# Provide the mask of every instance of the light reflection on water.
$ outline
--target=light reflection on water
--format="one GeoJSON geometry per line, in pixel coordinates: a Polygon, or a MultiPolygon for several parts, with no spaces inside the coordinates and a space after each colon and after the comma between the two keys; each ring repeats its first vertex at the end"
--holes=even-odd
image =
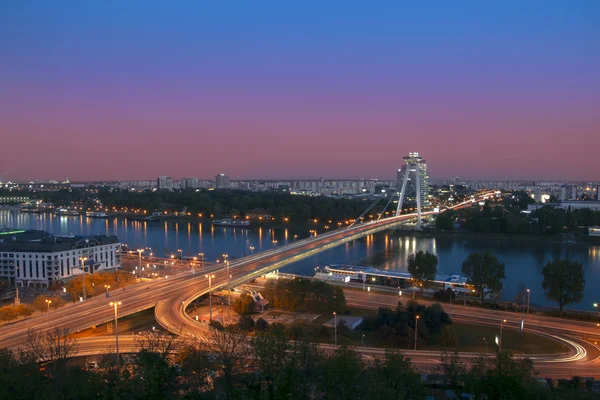
{"type": "MultiPolygon", "coordinates": [[[[600,300],[595,291],[600,283],[600,275],[596,272],[600,266],[600,244],[570,244],[542,242],[534,240],[510,240],[467,238],[401,236],[389,232],[376,235],[372,235],[300,261],[284,269],[295,274],[313,274],[315,266],[322,266],[332,263],[343,263],[372,266],[384,269],[405,271],[408,255],[420,250],[432,252],[439,257],[438,272],[448,274],[460,274],[462,262],[470,252],[487,250],[497,255],[506,265],[505,298],[513,299],[521,283],[531,289],[531,302],[550,304],[543,296],[541,285],[541,269],[546,262],[556,257],[566,257],[581,261],[586,269],[586,289],[582,303],[572,308],[590,309],[592,303],[600,300]]],[[[152,247],[154,254],[161,255],[181,249],[185,255],[193,256],[203,252],[206,260],[214,260],[226,252],[231,259],[250,254],[249,246],[255,246],[255,252],[271,248],[275,239],[279,247],[292,241],[296,234],[299,240],[308,236],[308,230],[298,230],[292,226],[283,229],[259,228],[248,229],[215,227],[208,223],[134,221],[130,219],[92,219],[84,217],[56,216],[49,214],[23,214],[0,209],[0,225],[16,228],[47,230],[55,234],[106,234],[117,235],[123,243],[128,243],[132,248],[152,247]]]]}

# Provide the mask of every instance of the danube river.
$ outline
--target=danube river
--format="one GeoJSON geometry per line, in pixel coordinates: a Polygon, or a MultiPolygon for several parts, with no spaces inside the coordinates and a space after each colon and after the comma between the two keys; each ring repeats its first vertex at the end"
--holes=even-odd
{"type": "MultiPolygon", "coordinates": [[[[533,304],[555,305],[545,299],[541,287],[541,270],[544,263],[555,257],[567,257],[583,262],[587,282],[584,297],[581,303],[569,307],[581,309],[592,309],[592,303],[600,301],[600,294],[595,293],[600,284],[600,244],[579,243],[569,244],[545,242],[534,240],[433,237],[400,236],[382,233],[359,240],[306,259],[285,268],[284,271],[296,274],[311,275],[315,267],[335,263],[344,263],[405,271],[407,255],[419,250],[434,252],[439,258],[438,272],[448,274],[460,274],[462,261],[473,251],[490,251],[506,264],[504,299],[513,299],[521,284],[531,289],[531,300],[533,304]]],[[[231,258],[250,254],[252,246],[256,252],[293,241],[295,236],[299,239],[308,237],[308,229],[296,230],[291,227],[287,229],[251,228],[252,229],[213,227],[210,223],[166,222],[146,222],[115,218],[103,219],[94,219],[83,217],[55,216],[51,214],[29,214],[0,209],[0,226],[15,228],[45,230],[57,235],[80,234],[103,234],[116,235],[132,248],[151,247],[153,252],[158,255],[170,254],[182,250],[184,256],[192,256],[203,253],[206,260],[214,260],[226,253],[231,258]]]]}

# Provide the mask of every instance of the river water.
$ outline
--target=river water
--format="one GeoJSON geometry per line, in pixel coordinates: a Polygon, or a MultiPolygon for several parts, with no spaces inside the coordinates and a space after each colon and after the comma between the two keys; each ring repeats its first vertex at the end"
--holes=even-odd
{"type": "MultiPolygon", "coordinates": [[[[600,244],[578,243],[571,244],[543,242],[534,240],[500,239],[468,237],[469,238],[400,236],[390,233],[383,233],[358,240],[298,262],[285,268],[285,272],[303,275],[312,275],[316,266],[322,266],[332,263],[343,263],[374,266],[379,268],[405,271],[407,256],[422,249],[435,253],[439,258],[438,273],[459,274],[462,262],[471,252],[488,250],[497,255],[506,265],[506,275],[503,298],[513,300],[521,284],[531,289],[531,304],[555,305],[544,297],[541,286],[541,270],[545,262],[556,257],[566,257],[583,262],[586,275],[586,286],[583,302],[568,307],[579,309],[593,309],[592,303],[600,301],[600,293],[595,292],[600,286],[600,244]]],[[[254,246],[256,252],[293,241],[296,234],[299,239],[309,236],[308,229],[289,228],[285,229],[253,228],[249,229],[214,227],[209,223],[165,222],[148,222],[114,218],[94,219],[83,217],[56,216],[51,214],[30,214],[0,209],[0,226],[25,229],[38,229],[61,235],[72,234],[102,234],[117,235],[123,243],[127,243],[131,248],[148,247],[157,255],[167,255],[181,249],[185,256],[192,256],[202,252],[206,260],[214,260],[226,253],[232,258],[250,254],[250,247],[254,246]]]]}

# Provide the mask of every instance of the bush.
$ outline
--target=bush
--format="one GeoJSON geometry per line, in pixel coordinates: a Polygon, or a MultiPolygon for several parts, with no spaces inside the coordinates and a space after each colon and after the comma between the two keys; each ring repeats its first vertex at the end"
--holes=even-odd
{"type": "Polygon", "coordinates": [[[213,320],[209,322],[209,327],[213,328],[216,330],[220,331],[224,331],[224,327],[222,323],[216,320],[213,320]]]}
{"type": "Polygon", "coordinates": [[[241,316],[238,322],[238,327],[239,325],[240,330],[247,332],[251,331],[254,329],[255,325],[254,321],[251,316],[246,315],[242,315],[244,316],[241,316]]]}
{"type": "Polygon", "coordinates": [[[450,325],[446,325],[442,330],[440,340],[440,344],[445,347],[456,347],[458,344],[458,338],[455,329],[450,325]]]}
{"type": "Polygon", "coordinates": [[[255,324],[255,329],[263,332],[269,329],[269,323],[261,317],[262,318],[258,318],[255,324]]]}
{"type": "Polygon", "coordinates": [[[250,295],[243,293],[239,298],[235,300],[231,308],[236,312],[241,315],[246,315],[250,314],[254,311],[255,301],[250,295]]]}

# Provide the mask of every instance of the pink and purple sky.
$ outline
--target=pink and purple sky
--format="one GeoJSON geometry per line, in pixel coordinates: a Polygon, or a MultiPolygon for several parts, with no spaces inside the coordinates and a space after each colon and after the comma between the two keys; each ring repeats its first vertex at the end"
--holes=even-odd
{"type": "Polygon", "coordinates": [[[600,1],[576,1],[428,2],[418,6],[391,2],[286,2],[276,1],[235,3],[194,1],[36,1],[0,2],[0,180],[61,179],[68,176],[72,180],[153,179],[158,175],[211,177],[220,172],[243,178],[309,178],[322,176],[336,178],[393,178],[405,154],[416,150],[428,160],[431,178],[582,180],[600,180],[600,1]]]}

